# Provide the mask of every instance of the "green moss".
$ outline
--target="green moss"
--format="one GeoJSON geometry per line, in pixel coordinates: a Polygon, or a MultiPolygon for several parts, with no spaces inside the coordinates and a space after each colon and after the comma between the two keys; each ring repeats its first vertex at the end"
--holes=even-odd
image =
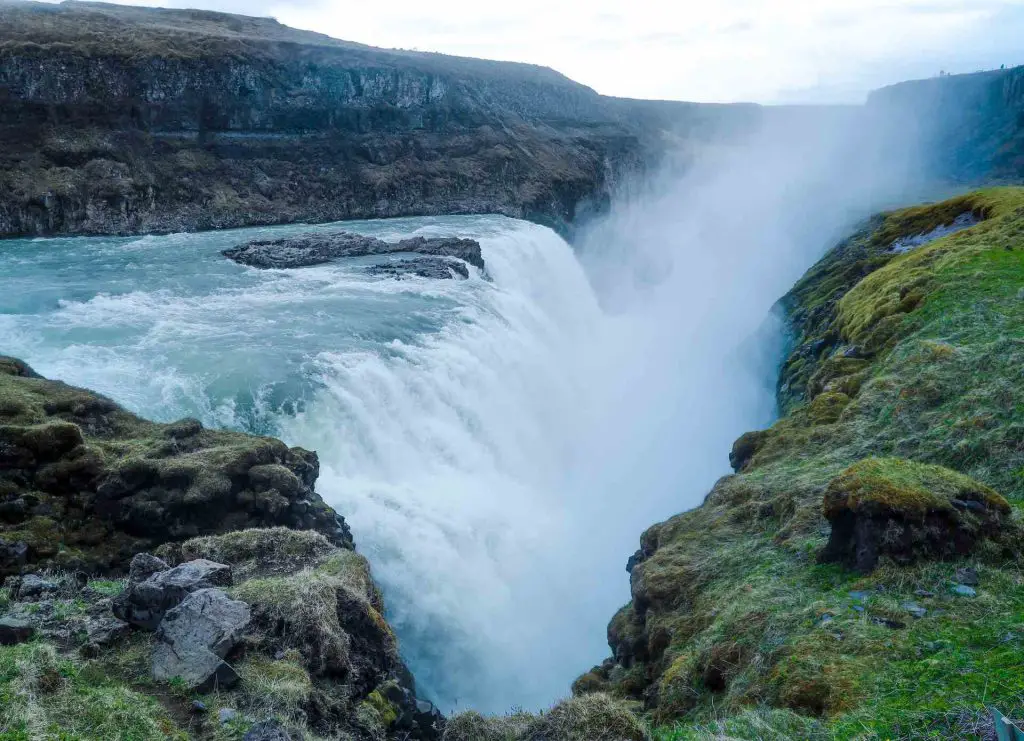
{"type": "Polygon", "coordinates": [[[850,402],[850,398],[847,394],[838,392],[825,392],[815,397],[807,407],[806,414],[812,424],[816,425],[833,423],[838,421],[843,411],[850,402]]]}
{"type": "Polygon", "coordinates": [[[369,694],[364,702],[370,705],[375,711],[381,725],[386,729],[390,728],[398,718],[399,714],[397,708],[384,697],[380,690],[374,690],[369,694]]]}
{"type": "Polygon", "coordinates": [[[942,511],[954,511],[952,500],[983,502],[988,507],[1007,514],[1011,511],[1007,501],[992,489],[948,468],[894,458],[870,458],[855,463],[831,481],[825,495],[824,514],[831,519],[841,510],[893,512],[908,517],[923,517],[927,512],[942,511]]]}
{"type": "Polygon", "coordinates": [[[293,651],[283,659],[275,660],[259,655],[249,656],[235,667],[242,679],[240,704],[243,708],[248,709],[257,717],[277,716],[293,722],[304,720],[304,710],[314,694],[313,680],[301,663],[301,655],[293,651]]]}
{"type": "Polygon", "coordinates": [[[536,739],[558,739],[562,741],[651,741],[650,732],[637,715],[635,704],[621,701],[601,693],[593,693],[560,701],[548,711],[536,715],[520,712],[502,717],[485,717],[473,711],[456,714],[448,720],[442,741],[532,741],[536,739]]]}
{"type": "Polygon", "coordinates": [[[335,557],[338,550],[321,534],[311,531],[294,530],[282,528],[250,529],[192,539],[181,545],[178,557],[183,560],[204,558],[231,565],[239,580],[259,574],[286,573],[307,564],[321,564],[330,557],[335,557]]]}

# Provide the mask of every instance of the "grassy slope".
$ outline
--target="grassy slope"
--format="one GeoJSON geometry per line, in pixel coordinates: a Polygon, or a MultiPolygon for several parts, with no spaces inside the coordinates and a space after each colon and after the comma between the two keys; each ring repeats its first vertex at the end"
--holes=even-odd
{"type": "Polygon", "coordinates": [[[794,348],[782,372],[779,397],[785,414],[769,431],[745,436],[747,460],[740,474],[719,481],[702,507],[652,527],[642,538],[645,559],[632,573],[633,600],[608,626],[616,661],[579,678],[576,690],[604,689],[645,700],[664,739],[699,738],[723,732],[741,738],[904,738],[965,736],[982,726],[987,703],[1019,717],[1024,713],[1024,585],[1012,538],[981,542],[970,557],[947,562],[926,558],[904,565],[886,559],[866,577],[818,560],[829,531],[821,503],[828,486],[850,465],[871,457],[886,457],[857,481],[883,481],[887,495],[910,508],[922,501],[921,485],[943,479],[956,489],[968,482],[953,470],[1005,496],[1017,511],[1024,503],[1024,382],[1024,188],[986,190],[940,204],[904,210],[877,219],[814,266],[782,303],[794,328],[794,348]],[[980,225],[901,255],[887,251],[894,239],[927,232],[969,210],[986,219],[980,225]],[[982,576],[976,599],[950,593],[956,567],[974,565],[982,576]],[[954,471],[910,464],[897,459],[940,465],[954,471]],[[915,606],[928,610],[923,618],[912,617],[915,606]]]}

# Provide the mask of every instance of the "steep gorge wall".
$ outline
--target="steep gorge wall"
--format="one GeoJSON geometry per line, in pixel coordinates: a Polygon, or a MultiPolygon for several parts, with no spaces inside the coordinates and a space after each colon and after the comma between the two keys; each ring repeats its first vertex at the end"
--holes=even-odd
{"type": "Polygon", "coordinates": [[[130,8],[84,3],[53,6],[20,2],[0,6],[0,207],[0,235],[159,232],[286,222],[447,213],[494,212],[540,221],[565,233],[582,212],[602,207],[619,181],[653,162],[659,155],[661,131],[677,122],[700,136],[714,136],[720,119],[741,128],[757,120],[755,107],[667,107],[637,123],[628,103],[606,99],[550,70],[534,66],[375,49],[281,26],[272,20],[205,12],[130,8]]]}
{"type": "Polygon", "coordinates": [[[883,88],[870,95],[868,106],[883,113],[891,120],[916,129],[921,137],[923,149],[928,155],[928,164],[936,177],[967,184],[983,182],[1017,183],[1024,179],[1024,67],[911,81],[883,88]]]}

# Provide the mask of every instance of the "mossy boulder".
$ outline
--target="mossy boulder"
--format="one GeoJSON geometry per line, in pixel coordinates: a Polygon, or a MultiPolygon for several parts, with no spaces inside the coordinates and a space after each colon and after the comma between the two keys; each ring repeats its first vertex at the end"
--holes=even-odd
{"type": "Polygon", "coordinates": [[[837,561],[863,572],[873,570],[882,555],[901,563],[909,563],[920,558],[948,558],[971,553],[982,539],[999,536],[1009,524],[1011,509],[1006,499],[988,487],[948,468],[895,458],[869,458],[853,464],[830,482],[824,496],[823,513],[832,525],[830,539],[821,556],[823,561],[837,561]]]}
{"type": "Polygon", "coordinates": [[[0,357],[0,576],[35,568],[59,567],[94,572],[124,572],[133,554],[198,536],[256,527],[281,526],[319,531],[334,544],[351,547],[351,537],[344,520],[326,505],[313,488],[320,468],[316,454],[275,440],[236,432],[208,430],[191,418],[170,424],[152,423],[135,416],[105,397],[40,377],[20,360],[0,357]]]}
{"type": "Polygon", "coordinates": [[[763,431],[751,431],[743,434],[735,441],[729,455],[729,461],[734,471],[739,472],[744,470],[756,453],[763,445],[768,434],[763,431]]]}

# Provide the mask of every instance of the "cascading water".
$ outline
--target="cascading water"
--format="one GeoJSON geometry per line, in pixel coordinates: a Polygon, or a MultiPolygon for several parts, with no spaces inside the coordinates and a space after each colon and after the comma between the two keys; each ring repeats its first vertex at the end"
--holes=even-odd
{"type": "Polygon", "coordinates": [[[757,333],[772,302],[853,218],[894,197],[907,181],[892,172],[899,159],[871,160],[862,138],[827,129],[800,132],[785,120],[781,128],[652,187],[645,198],[614,212],[580,239],[579,254],[547,228],[494,216],[403,219],[346,224],[344,228],[382,238],[452,234],[480,239],[490,279],[475,274],[467,281],[372,278],[355,261],[289,271],[258,271],[222,259],[219,250],[259,236],[293,234],[311,227],[294,226],[160,237],[18,240],[0,243],[0,351],[22,357],[42,373],[106,393],[142,415],[167,420],[194,414],[210,424],[272,434],[319,452],[323,468],[317,489],[345,516],[381,583],[408,662],[425,692],[445,710],[469,707],[501,713],[514,706],[540,708],[567,692],[570,681],[606,654],[604,625],[629,594],[623,566],[644,527],[695,505],[726,467],[727,448],[737,434],[768,422],[772,412],[770,370],[778,329],[757,333]]]}
{"type": "MultiPolygon", "coordinates": [[[[301,227],[151,237],[18,240],[0,244],[5,290],[0,303],[0,348],[27,360],[43,373],[108,394],[143,415],[166,420],[194,414],[208,423],[275,435],[319,451],[323,467],[318,489],[350,522],[360,548],[373,562],[410,663],[424,689],[447,709],[468,706],[500,711],[512,704],[540,707],[563,692],[574,671],[601,656],[604,631],[591,630],[582,653],[573,626],[597,627],[604,615],[583,615],[575,602],[559,598],[578,589],[564,568],[562,547],[582,524],[566,491],[570,471],[593,464],[579,457],[586,411],[596,403],[582,361],[602,322],[602,311],[569,245],[546,228],[501,217],[456,217],[353,223],[344,228],[388,238],[413,235],[458,234],[480,239],[489,274],[459,281],[377,279],[360,271],[359,260],[293,271],[257,271],[221,259],[219,250],[258,235],[297,232],[301,227]]],[[[624,599],[624,581],[611,590],[624,599]]]]}

